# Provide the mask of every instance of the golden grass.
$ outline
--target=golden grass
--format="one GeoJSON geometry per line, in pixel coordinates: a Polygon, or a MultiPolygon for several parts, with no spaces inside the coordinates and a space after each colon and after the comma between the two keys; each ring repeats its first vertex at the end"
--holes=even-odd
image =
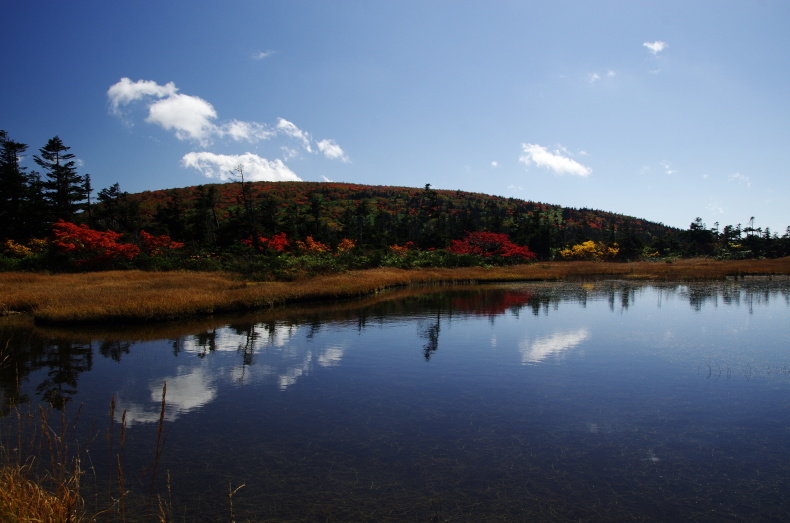
{"type": "Polygon", "coordinates": [[[59,522],[82,521],[84,516],[83,511],[84,503],[79,494],[79,474],[71,475],[66,482],[56,482],[56,487],[50,491],[42,486],[45,481],[31,478],[29,465],[7,465],[0,468],[0,521],[7,522],[59,522]]]}
{"type": "Polygon", "coordinates": [[[462,283],[578,279],[597,277],[614,277],[628,279],[697,280],[723,279],[730,276],[790,274],[790,258],[767,260],[718,261],[709,259],[678,260],[671,263],[661,262],[610,263],[604,262],[551,262],[507,267],[409,270],[382,268],[305,278],[292,282],[262,282],[246,281],[238,275],[213,272],[158,272],[124,271],[53,275],[22,273],[0,273],[0,312],[30,312],[38,322],[75,323],[118,321],[131,322],[178,319],[228,311],[266,308],[287,303],[355,297],[398,286],[462,283]]]}

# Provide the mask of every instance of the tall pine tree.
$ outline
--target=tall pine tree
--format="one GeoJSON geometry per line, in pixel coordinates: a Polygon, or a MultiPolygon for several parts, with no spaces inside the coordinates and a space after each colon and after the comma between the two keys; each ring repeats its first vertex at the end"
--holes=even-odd
{"type": "Polygon", "coordinates": [[[29,194],[29,175],[25,172],[25,168],[19,166],[19,157],[27,150],[27,145],[10,140],[6,131],[0,130],[0,240],[7,239],[22,240],[28,237],[26,210],[26,201],[29,194]]]}
{"type": "Polygon", "coordinates": [[[43,187],[44,196],[48,203],[51,222],[61,219],[68,221],[73,221],[78,212],[84,208],[87,195],[86,178],[78,174],[76,168],[75,156],[67,151],[71,148],[65,146],[59,136],[54,136],[40,151],[40,155],[34,156],[35,161],[44,171],[43,187]]]}

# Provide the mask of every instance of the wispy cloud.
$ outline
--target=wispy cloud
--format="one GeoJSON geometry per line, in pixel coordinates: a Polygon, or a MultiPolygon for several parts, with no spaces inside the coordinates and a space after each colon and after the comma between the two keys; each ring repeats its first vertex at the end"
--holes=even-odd
{"type": "Polygon", "coordinates": [[[664,170],[665,174],[670,175],[677,173],[677,170],[673,168],[672,163],[666,160],[664,160],[660,162],[660,167],[664,170]]]}
{"type": "Polygon", "coordinates": [[[732,174],[727,178],[731,182],[735,182],[740,183],[746,185],[747,189],[751,187],[751,182],[749,177],[736,172],[732,174]]]}
{"type": "Polygon", "coordinates": [[[726,211],[720,201],[712,200],[706,206],[706,210],[714,214],[722,214],[726,211]]]}
{"type": "Polygon", "coordinates": [[[647,48],[652,55],[657,56],[661,52],[669,46],[663,41],[655,41],[653,42],[644,42],[642,45],[647,48]]]}
{"type": "Polygon", "coordinates": [[[528,166],[533,165],[540,167],[546,168],[557,174],[570,174],[584,177],[588,176],[592,173],[592,169],[570,158],[564,147],[560,146],[553,151],[549,151],[546,147],[536,144],[523,143],[522,146],[524,153],[518,160],[528,166]]]}
{"type": "Polygon", "coordinates": [[[261,140],[268,140],[276,135],[276,131],[269,126],[255,122],[248,122],[236,120],[232,120],[216,129],[218,134],[222,136],[227,136],[236,141],[240,141],[255,142],[261,140]]]}
{"type": "Polygon", "coordinates": [[[264,51],[259,51],[255,53],[253,53],[252,58],[256,60],[262,60],[266,58],[275,54],[275,51],[270,50],[266,50],[264,51]]]}
{"type": "Polygon", "coordinates": [[[205,177],[218,179],[222,181],[231,181],[237,178],[236,168],[241,167],[246,181],[302,181],[299,177],[279,159],[271,161],[251,153],[247,153],[239,155],[223,155],[204,151],[202,152],[190,152],[182,157],[182,166],[189,168],[194,168],[201,172],[205,177]]]}
{"type": "Polygon", "coordinates": [[[312,152],[310,135],[306,132],[300,129],[293,123],[282,118],[278,118],[277,129],[278,131],[299,141],[307,152],[312,152]]]}
{"type": "Polygon", "coordinates": [[[537,339],[530,343],[527,339],[518,344],[522,357],[522,363],[526,364],[533,363],[538,363],[551,356],[557,356],[567,351],[576,347],[585,341],[590,337],[589,330],[582,328],[574,331],[557,332],[549,336],[537,339]]]}
{"type": "Polygon", "coordinates": [[[609,69],[604,73],[592,72],[587,75],[587,79],[590,84],[593,84],[605,78],[610,80],[616,77],[617,75],[616,71],[612,70],[613,69],[609,69]]]}

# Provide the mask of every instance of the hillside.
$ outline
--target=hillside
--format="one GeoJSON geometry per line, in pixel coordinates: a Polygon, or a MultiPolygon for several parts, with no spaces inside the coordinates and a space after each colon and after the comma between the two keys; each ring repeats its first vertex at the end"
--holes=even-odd
{"type": "Polygon", "coordinates": [[[628,238],[649,244],[654,238],[677,234],[678,230],[659,223],[599,210],[566,208],[549,204],[461,191],[385,186],[325,182],[248,182],[243,193],[241,183],[212,184],[132,194],[120,193],[111,198],[105,198],[93,213],[105,228],[129,232],[142,229],[158,234],[169,234],[175,241],[227,245],[249,236],[251,226],[262,237],[284,232],[290,239],[304,240],[308,235],[318,241],[333,245],[345,238],[353,240],[356,244],[379,248],[411,242],[422,249],[443,248],[469,231],[488,231],[508,234],[515,243],[527,245],[541,257],[547,257],[552,249],[587,240],[602,241],[622,241],[628,238]]]}

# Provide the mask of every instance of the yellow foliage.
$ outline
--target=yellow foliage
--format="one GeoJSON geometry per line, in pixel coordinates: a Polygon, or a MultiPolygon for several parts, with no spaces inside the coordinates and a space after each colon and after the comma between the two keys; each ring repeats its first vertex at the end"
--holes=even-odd
{"type": "Polygon", "coordinates": [[[2,247],[3,252],[9,255],[22,258],[30,256],[35,253],[43,251],[47,245],[47,240],[41,239],[32,239],[27,242],[27,244],[21,244],[10,239],[8,239],[3,242],[2,247]]]}
{"type": "Polygon", "coordinates": [[[612,260],[616,258],[619,252],[619,246],[615,243],[608,245],[602,242],[586,241],[581,244],[575,245],[568,249],[561,250],[559,253],[564,259],[575,260],[590,260],[603,261],[612,260]]]}

